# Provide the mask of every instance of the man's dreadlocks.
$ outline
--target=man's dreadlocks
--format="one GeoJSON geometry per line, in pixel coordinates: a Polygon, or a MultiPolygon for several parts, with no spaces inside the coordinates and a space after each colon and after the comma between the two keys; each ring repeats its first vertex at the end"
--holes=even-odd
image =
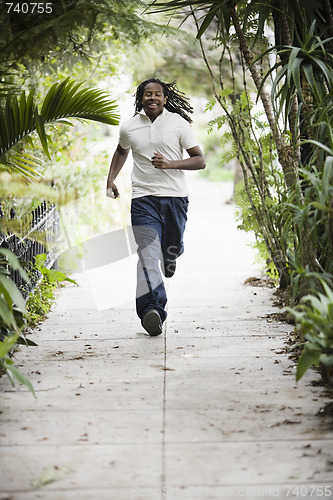
{"type": "Polygon", "coordinates": [[[169,111],[181,115],[184,119],[190,123],[192,122],[191,117],[186,113],[193,113],[193,109],[184,93],[180,92],[176,85],[176,81],[169,83],[164,83],[158,79],[152,78],[141,83],[137,88],[135,96],[135,115],[139,113],[143,109],[142,102],[145,87],[150,83],[156,83],[160,85],[163,89],[164,97],[168,97],[166,103],[164,107],[169,111]]]}

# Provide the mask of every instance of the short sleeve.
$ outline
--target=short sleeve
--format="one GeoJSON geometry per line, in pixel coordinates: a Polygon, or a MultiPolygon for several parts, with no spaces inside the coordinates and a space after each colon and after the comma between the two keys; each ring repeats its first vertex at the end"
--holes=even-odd
{"type": "Polygon", "coordinates": [[[128,149],[132,146],[131,145],[128,138],[128,133],[127,135],[125,124],[123,124],[120,126],[119,135],[119,145],[124,149],[128,149]]]}
{"type": "Polygon", "coordinates": [[[180,141],[182,146],[185,150],[187,150],[194,147],[198,145],[198,141],[197,140],[190,124],[189,124],[185,119],[183,124],[182,124],[180,141]]]}

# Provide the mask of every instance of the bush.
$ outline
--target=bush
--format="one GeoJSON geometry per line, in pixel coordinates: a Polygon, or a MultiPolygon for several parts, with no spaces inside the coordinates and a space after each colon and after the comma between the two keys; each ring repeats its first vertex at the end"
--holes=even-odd
{"type": "Polygon", "coordinates": [[[20,273],[23,279],[28,282],[29,280],[27,275],[21,266],[16,256],[10,250],[1,248],[0,251],[0,370],[6,373],[13,386],[16,380],[25,385],[34,393],[32,385],[28,379],[16,368],[10,354],[18,341],[24,342],[24,338],[20,336],[22,330],[24,325],[22,318],[26,311],[24,300],[20,292],[10,276],[10,268],[20,273]]]}
{"type": "Polygon", "coordinates": [[[55,299],[55,291],[59,283],[65,281],[69,281],[77,286],[77,282],[68,277],[65,273],[54,269],[48,269],[45,265],[47,257],[46,253],[35,256],[35,263],[32,272],[39,272],[41,276],[41,282],[29,296],[26,307],[26,318],[29,325],[33,326],[41,322],[49,311],[55,299]]]}
{"type": "Polygon", "coordinates": [[[302,336],[307,342],[303,345],[303,350],[297,364],[296,377],[297,382],[301,378],[312,365],[320,367],[325,380],[332,384],[333,382],[333,291],[322,279],[321,282],[324,293],[318,292],[306,296],[301,300],[301,304],[294,308],[285,308],[294,317],[296,325],[302,336]]]}

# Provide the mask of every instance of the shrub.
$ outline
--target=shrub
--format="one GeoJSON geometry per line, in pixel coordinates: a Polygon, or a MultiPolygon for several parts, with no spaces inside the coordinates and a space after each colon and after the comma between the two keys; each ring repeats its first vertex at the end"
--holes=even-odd
{"type": "Polygon", "coordinates": [[[297,382],[301,378],[312,365],[316,366],[320,366],[324,379],[333,384],[333,291],[322,279],[321,282],[324,293],[318,292],[304,296],[300,305],[294,308],[285,308],[294,317],[296,325],[302,336],[307,342],[305,343],[297,364],[296,377],[297,382]]]}
{"type": "Polygon", "coordinates": [[[20,292],[10,276],[10,268],[20,273],[23,279],[28,282],[29,280],[27,274],[21,266],[16,256],[10,250],[1,248],[0,251],[0,369],[6,373],[13,386],[16,380],[25,385],[34,393],[32,385],[28,379],[14,366],[14,362],[10,355],[10,352],[18,341],[24,342],[24,338],[20,336],[22,330],[24,325],[22,318],[26,311],[25,302],[20,292]]]}
{"type": "Polygon", "coordinates": [[[55,299],[55,293],[58,283],[65,281],[69,281],[77,286],[77,282],[68,277],[65,273],[54,269],[49,269],[45,266],[47,255],[45,254],[40,254],[35,257],[35,262],[31,272],[38,272],[41,276],[41,281],[34,291],[29,294],[26,307],[26,318],[29,325],[32,326],[42,321],[45,316],[49,311],[55,299]]]}

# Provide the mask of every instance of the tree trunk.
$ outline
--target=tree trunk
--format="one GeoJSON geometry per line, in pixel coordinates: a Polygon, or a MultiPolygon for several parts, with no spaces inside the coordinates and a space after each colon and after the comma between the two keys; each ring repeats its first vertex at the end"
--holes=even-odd
{"type": "MultiPolygon", "coordinates": [[[[287,15],[286,15],[288,8],[287,4],[288,0],[275,0],[272,12],[274,23],[274,29],[275,43],[277,47],[282,46],[290,46],[293,42],[291,38],[290,27],[288,21],[287,15]]],[[[292,101],[292,105],[288,117],[289,126],[292,137],[292,141],[295,148],[295,153],[298,160],[300,160],[301,154],[299,143],[299,130],[298,107],[298,100],[296,94],[292,101]]],[[[280,58],[283,64],[287,63],[288,56],[281,53],[280,58]]]]}
{"type": "Polygon", "coordinates": [[[287,187],[293,187],[296,183],[298,178],[297,173],[297,164],[293,149],[286,146],[278,128],[271,100],[265,89],[261,86],[262,78],[256,64],[253,64],[253,55],[247,44],[246,38],[239,21],[235,8],[231,8],[231,16],[233,23],[240,45],[240,49],[242,53],[257,89],[258,91],[260,88],[260,96],[276,147],[280,163],[283,169],[285,182],[287,187]]]}

